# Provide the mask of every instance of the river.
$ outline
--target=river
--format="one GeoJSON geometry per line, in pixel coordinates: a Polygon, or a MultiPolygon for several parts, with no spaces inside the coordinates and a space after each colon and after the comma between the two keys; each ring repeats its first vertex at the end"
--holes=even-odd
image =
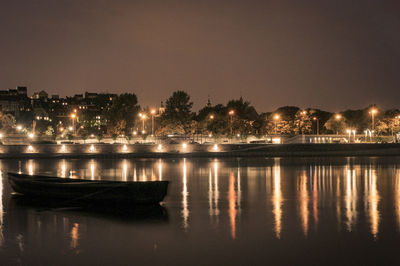
{"type": "Polygon", "coordinates": [[[211,158],[191,159],[66,159],[0,160],[0,265],[272,265],[302,264],[307,265],[335,265],[339,264],[358,265],[394,265],[400,263],[400,254],[396,250],[400,240],[400,157],[312,157],[308,158],[244,158],[215,159],[211,158]],[[55,174],[61,177],[80,176],[88,179],[127,180],[171,180],[169,192],[161,206],[136,213],[127,213],[121,208],[117,212],[106,210],[83,210],[64,206],[59,208],[30,202],[12,193],[5,174],[9,171],[19,171],[29,173],[55,174]]]}

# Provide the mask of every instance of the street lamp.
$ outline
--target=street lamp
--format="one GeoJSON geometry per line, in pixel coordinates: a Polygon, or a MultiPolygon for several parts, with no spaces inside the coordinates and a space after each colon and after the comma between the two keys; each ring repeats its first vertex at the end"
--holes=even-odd
{"type": "Polygon", "coordinates": [[[304,110],[300,112],[301,116],[301,123],[299,123],[299,127],[301,127],[301,132],[302,136],[304,134],[304,130],[303,126],[304,118],[307,113],[307,112],[308,111],[304,110]]]}
{"type": "Polygon", "coordinates": [[[235,111],[234,110],[230,110],[228,114],[229,114],[230,118],[230,133],[232,136],[232,130],[233,132],[232,126],[233,120],[233,116],[235,113],[235,111]]]}
{"type": "Polygon", "coordinates": [[[152,122],[152,132],[151,130],[152,136],[154,136],[154,117],[156,113],[156,110],[154,109],[151,110],[152,122]]]}
{"type": "Polygon", "coordinates": [[[373,131],[375,126],[374,123],[374,118],[376,113],[378,112],[376,108],[372,108],[369,113],[371,114],[372,118],[372,129],[373,131]]]}
{"type": "Polygon", "coordinates": [[[274,117],[275,125],[275,134],[277,134],[277,122],[280,118],[280,117],[277,113],[274,117]]]}
{"type": "MultiPolygon", "coordinates": [[[[342,119],[342,115],[340,114],[336,114],[335,117],[336,121],[338,121],[338,122],[342,119]]],[[[337,136],[338,134],[338,127],[337,129],[337,136]]]]}
{"type": "Polygon", "coordinates": [[[147,118],[146,114],[142,113],[139,113],[139,117],[141,118],[142,122],[142,134],[146,133],[145,132],[145,126],[144,122],[145,124],[145,119],[147,118]]]}
{"type": "Polygon", "coordinates": [[[75,136],[75,130],[76,132],[75,128],[75,125],[76,113],[75,114],[76,110],[75,108],[74,113],[71,114],[72,121],[73,125],[72,128],[73,126],[73,133],[75,136]]]}
{"type": "Polygon", "coordinates": [[[317,127],[317,135],[319,135],[319,119],[317,117],[313,117],[313,120],[316,121],[317,127]]]}

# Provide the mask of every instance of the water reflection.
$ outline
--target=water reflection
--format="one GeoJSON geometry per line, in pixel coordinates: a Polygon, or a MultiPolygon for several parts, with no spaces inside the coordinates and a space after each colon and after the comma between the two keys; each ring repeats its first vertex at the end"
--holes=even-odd
{"type": "Polygon", "coordinates": [[[237,206],[237,195],[235,187],[235,177],[233,172],[230,174],[229,181],[228,199],[229,203],[229,215],[231,230],[231,235],[232,239],[236,239],[236,226],[237,206]]]}
{"type": "Polygon", "coordinates": [[[27,171],[29,175],[33,175],[35,172],[35,165],[34,160],[30,159],[29,161],[28,159],[27,166],[27,171]]]}
{"type": "MultiPolygon", "coordinates": [[[[209,171],[209,183],[208,181],[209,187],[208,199],[209,203],[209,214],[210,218],[214,217],[218,218],[219,212],[219,199],[218,178],[218,162],[216,161],[212,163],[213,167],[211,168],[210,166],[209,171]]],[[[218,222],[218,219],[216,219],[216,222],[218,222]]]]}
{"type": "Polygon", "coordinates": [[[379,230],[380,216],[378,206],[380,199],[379,193],[377,187],[377,178],[376,171],[370,168],[365,171],[365,203],[366,211],[369,217],[370,223],[371,233],[375,239],[376,238],[379,230]]]}
{"type": "MultiPolygon", "coordinates": [[[[315,226],[317,226],[318,222],[318,197],[319,189],[318,191],[320,172],[319,173],[316,171],[312,171],[313,175],[312,176],[312,184],[311,182],[312,190],[312,199],[313,215],[315,226]]],[[[316,170],[320,170],[319,166],[316,170]]]]}
{"type": "Polygon", "coordinates": [[[70,235],[71,239],[70,244],[71,249],[76,249],[78,247],[79,233],[79,224],[75,222],[71,230],[70,235]]]}
{"type": "Polygon", "coordinates": [[[280,170],[279,159],[276,159],[273,168],[273,193],[272,200],[273,208],[273,212],[275,219],[275,232],[276,236],[279,240],[280,237],[282,224],[282,208],[283,200],[281,190],[281,174],[280,170]]]}
{"type": "Polygon", "coordinates": [[[308,186],[307,175],[305,171],[303,171],[302,176],[301,174],[299,185],[298,183],[299,199],[299,205],[300,217],[301,219],[303,232],[306,237],[308,233],[309,221],[309,199],[308,186]]]}
{"type": "Polygon", "coordinates": [[[400,231],[400,169],[395,169],[395,180],[394,191],[395,189],[394,198],[395,206],[396,210],[396,214],[398,226],[398,230],[400,231]]]}
{"type": "Polygon", "coordinates": [[[159,181],[162,181],[162,170],[163,164],[162,166],[162,161],[160,158],[158,161],[158,167],[159,181]]]}
{"type": "MultiPolygon", "coordinates": [[[[131,159],[109,160],[94,159],[86,160],[61,159],[50,162],[38,160],[28,160],[14,161],[8,165],[6,171],[1,164],[0,177],[8,170],[14,171],[18,169],[31,175],[39,173],[55,173],[62,178],[79,177],[94,180],[102,179],[132,181],[172,180],[165,206],[179,206],[173,213],[179,222],[179,228],[184,232],[205,224],[215,230],[225,229],[224,234],[231,240],[240,240],[245,227],[252,223],[269,224],[268,230],[273,232],[274,239],[278,241],[297,230],[303,239],[308,239],[324,230],[332,230],[339,234],[359,232],[361,224],[368,224],[368,234],[375,239],[382,233],[383,217],[393,217],[396,227],[400,232],[400,171],[397,163],[387,168],[379,168],[376,164],[366,163],[356,163],[349,159],[342,164],[323,163],[302,163],[293,166],[284,159],[266,159],[256,163],[246,159],[223,160],[209,159],[200,160],[192,159],[169,160],[165,159],[131,159]],[[388,204],[389,208],[384,208],[384,204],[388,204]],[[385,187],[391,187],[386,192],[385,187]],[[386,214],[392,208],[392,213],[386,214]]],[[[71,249],[79,248],[82,238],[82,222],[73,221],[66,227],[65,236],[69,236],[71,249]]],[[[0,247],[2,244],[4,224],[3,200],[5,196],[3,188],[4,180],[0,178],[0,247]]]]}
{"type": "Polygon", "coordinates": [[[1,169],[1,164],[0,166],[0,247],[4,246],[3,245],[4,240],[3,229],[3,217],[4,213],[3,208],[3,173],[1,169]]]}
{"type": "Polygon", "coordinates": [[[182,211],[183,223],[183,227],[185,230],[186,231],[187,230],[189,226],[188,221],[189,217],[188,200],[188,195],[189,195],[187,183],[187,170],[186,159],[183,159],[183,171],[182,169],[183,174],[183,178],[182,185],[183,183],[182,192],[182,211]]]}
{"type": "Polygon", "coordinates": [[[357,189],[355,171],[354,169],[346,169],[346,175],[345,200],[345,204],[347,223],[346,221],[348,231],[351,232],[353,226],[356,222],[357,218],[357,189]]]}

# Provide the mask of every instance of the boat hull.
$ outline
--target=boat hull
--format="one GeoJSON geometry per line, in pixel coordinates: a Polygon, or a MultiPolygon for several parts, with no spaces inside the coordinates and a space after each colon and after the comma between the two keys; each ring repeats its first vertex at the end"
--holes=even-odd
{"type": "Polygon", "coordinates": [[[169,181],[163,181],[130,182],[116,181],[101,181],[77,179],[64,178],[41,176],[32,176],[24,174],[8,173],[9,182],[14,191],[23,195],[36,198],[48,198],[58,200],[88,202],[107,204],[157,204],[163,200],[167,193],[169,181]]]}

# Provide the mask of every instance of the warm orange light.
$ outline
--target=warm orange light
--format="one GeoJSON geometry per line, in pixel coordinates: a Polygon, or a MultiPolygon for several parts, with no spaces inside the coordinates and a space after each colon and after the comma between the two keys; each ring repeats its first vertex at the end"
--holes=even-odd
{"type": "Polygon", "coordinates": [[[304,110],[300,113],[303,115],[306,115],[307,113],[308,112],[304,110]]]}
{"type": "Polygon", "coordinates": [[[229,112],[229,116],[230,114],[231,116],[235,114],[234,110],[230,110],[229,112]]]}
{"type": "Polygon", "coordinates": [[[156,110],[154,109],[153,110],[152,108],[151,113],[153,116],[156,112],[156,110]]]}
{"type": "Polygon", "coordinates": [[[343,117],[339,114],[336,114],[335,119],[337,120],[339,120],[343,117]]]}
{"type": "Polygon", "coordinates": [[[373,115],[377,113],[378,112],[377,109],[373,108],[370,110],[371,115],[372,114],[373,115]]]}
{"type": "Polygon", "coordinates": [[[214,115],[210,115],[210,119],[214,119],[214,115]]]}
{"type": "Polygon", "coordinates": [[[71,115],[71,118],[75,118],[76,116],[75,112],[74,114],[73,112],[71,115]]]}
{"type": "Polygon", "coordinates": [[[275,120],[279,120],[280,118],[280,117],[277,113],[274,117],[275,120]]]}
{"type": "Polygon", "coordinates": [[[317,117],[313,117],[313,120],[317,120],[317,117]]]}

